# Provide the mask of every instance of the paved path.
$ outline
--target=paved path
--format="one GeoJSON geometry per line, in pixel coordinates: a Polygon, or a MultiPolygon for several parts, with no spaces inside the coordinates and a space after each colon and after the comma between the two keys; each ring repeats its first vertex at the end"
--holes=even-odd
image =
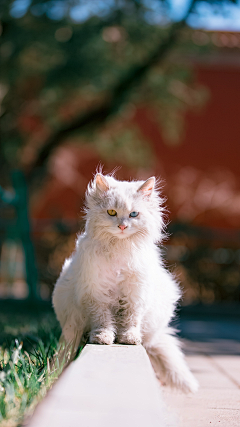
{"type": "Polygon", "coordinates": [[[143,348],[132,346],[99,346],[91,345],[86,347],[80,356],[63,374],[49,393],[47,397],[37,409],[28,427],[77,427],[81,425],[100,427],[112,426],[117,427],[141,427],[164,427],[240,427],[240,317],[215,316],[189,314],[181,317],[180,324],[175,326],[180,328],[189,365],[199,382],[200,388],[198,392],[192,396],[182,394],[163,387],[161,393],[147,357],[143,348]],[[162,397],[167,407],[167,414],[162,403],[162,397]]]}
{"type": "Polygon", "coordinates": [[[199,391],[194,396],[187,396],[178,392],[174,392],[166,388],[163,389],[164,399],[170,413],[175,413],[179,423],[179,427],[240,427],[240,319],[219,319],[214,318],[202,319],[189,319],[182,319],[180,323],[188,363],[191,369],[198,380],[200,385],[199,391]]]}
{"type": "Polygon", "coordinates": [[[169,427],[174,425],[165,423],[170,419],[166,413],[165,406],[162,402],[161,390],[155,376],[145,349],[141,346],[113,345],[104,346],[90,344],[86,346],[78,358],[67,368],[42,402],[38,406],[27,427],[136,427],[169,427]]]}

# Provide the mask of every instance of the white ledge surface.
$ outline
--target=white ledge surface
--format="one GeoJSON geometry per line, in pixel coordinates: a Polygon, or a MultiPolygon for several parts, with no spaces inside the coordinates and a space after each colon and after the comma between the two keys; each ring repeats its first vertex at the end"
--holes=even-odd
{"type": "Polygon", "coordinates": [[[145,350],[142,346],[114,345],[87,345],[79,356],[64,372],[45,398],[39,405],[27,427],[113,427],[165,427],[165,410],[162,401],[160,386],[156,378],[145,350]]]}

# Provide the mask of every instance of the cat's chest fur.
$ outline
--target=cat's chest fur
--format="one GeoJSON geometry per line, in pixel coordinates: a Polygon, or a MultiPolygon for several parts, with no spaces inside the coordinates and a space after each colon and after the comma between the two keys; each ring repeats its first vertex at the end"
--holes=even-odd
{"type": "Polygon", "coordinates": [[[111,295],[117,298],[121,296],[130,292],[130,283],[137,281],[138,272],[134,265],[134,257],[131,256],[131,254],[121,254],[108,251],[98,256],[96,260],[96,269],[99,281],[98,282],[100,287],[105,291],[110,291],[111,295]]]}
{"type": "Polygon", "coordinates": [[[98,260],[97,260],[99,275],[103,282],[107,277],[107,280],[114,280],[114,283],[118,284],[123,281],[127,279],[134,274],[132,266],[132,261],[130,257],[129,258],[121,256],[114,256],[107,254],[107,256],[100,256],[98,260]]]}

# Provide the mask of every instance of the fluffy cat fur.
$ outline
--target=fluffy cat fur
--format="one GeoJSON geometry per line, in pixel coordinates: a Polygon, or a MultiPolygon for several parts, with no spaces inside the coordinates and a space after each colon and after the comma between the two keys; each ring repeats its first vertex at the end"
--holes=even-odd
{"type": "Polygon", "coordinates": [[[174,332],[168,325],[174,314],[176,304],[180,297],[180,291],[178,285],[172,276],[164,267],[159,249],[156,244],[161,241],[163,227],[162,200],[156,187],[154,176],[146,181],[118,181],[113,176],[97,173],[86,191],[86,221],[85,232],[78,237],[75,252],[65,262],[53,294],[53,305],[58,319],[61,325],[64,338],[68,343],[73,342],[77,346],[83,336],[87,336],[90,343],[111,344],[115,342],[129,344],[141,344],[145,347],[157,375],[163,382],[187,392],[197,391],[198,384],[188,368],[183,356],[178,339],[174,336],[174,332]],[[115,210],[118,214],[110,216],[107,210],[115,210]],[[140,213],[135,217],[129,216],[131,212],[140,213]]]}

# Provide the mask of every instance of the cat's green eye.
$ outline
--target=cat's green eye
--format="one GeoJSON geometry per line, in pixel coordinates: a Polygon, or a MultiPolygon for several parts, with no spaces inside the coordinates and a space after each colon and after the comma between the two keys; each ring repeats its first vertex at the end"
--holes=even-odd
{"type": "Polygon", "coordinates": [[[107,213],[111,216],[116,216],[117,214],[118,213],[114,210],[107,210],[107,213]]]}
{"type": "Polygon", "coordinates": [[[132,212],[131,212],[129,216],[130,217],[137,217],[139,214],[139,212],[134,212],[136,211],[132,212]]]}

